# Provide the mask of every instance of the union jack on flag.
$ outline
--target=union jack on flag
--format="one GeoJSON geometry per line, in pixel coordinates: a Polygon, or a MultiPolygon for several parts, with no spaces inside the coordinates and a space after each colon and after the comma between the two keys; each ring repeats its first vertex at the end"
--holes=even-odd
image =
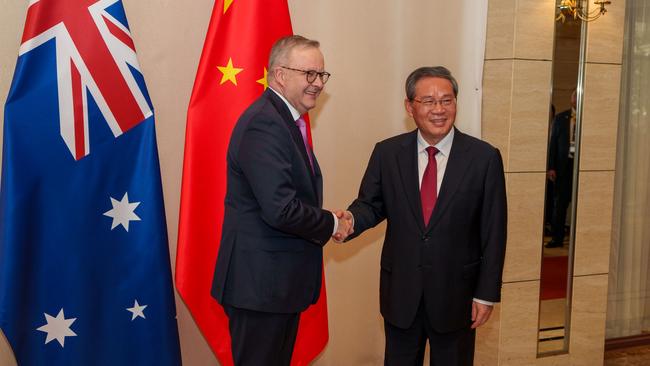
{"type": "Polygon", "coordinates": [[[0,328],[7,338],[19,365],[181,365],[162,191],[152,106],[137,59],[121,0],[32,0],[29,4],[22,40],[13,80],[5,106],[0,205],[0,328]]]}
{"type": "Polygon", "coordinates": [[[58,84],[60,132],[71,154],[78,160],[90,153],[87,97],[82,91],[86,90],[91,95],[114,136],[117,137],[153,114],[146,97],[133,74],[133,69],[140,70],[137,60],[135,50],[121,2],[114,0],[36,0],[30,2],[21,46],[19,52],[21,56],[56,38],[56,68],[58,84]]]}

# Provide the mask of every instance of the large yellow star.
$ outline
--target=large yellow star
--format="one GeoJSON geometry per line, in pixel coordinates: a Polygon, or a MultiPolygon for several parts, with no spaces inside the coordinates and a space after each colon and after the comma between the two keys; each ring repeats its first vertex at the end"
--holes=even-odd
{"type": "Polygon", "coordinates": [[[235,0],[225,0],[224,3],[224,7],[223,14],[225,14],[230,6],[233,2],[235,0]]]}
{"type": "Polygon", "coordinates": [[[266,67],[264,67],[264,74],[263,78],[255,81],[263,86],[265,91],[268,87],[267,75],[268,73],[266,67]]]}
{"type": "Polygon", "coordinates": [[[235,85],[237,85],[236,75],[241,72],[244,68],[236,68],[234,67],[232,62],[232,58],[229,58],[229,60],[226,66],[216,66],[223,75],[220,84],[224,84],[226,81],[230,81],[235,85]]]}

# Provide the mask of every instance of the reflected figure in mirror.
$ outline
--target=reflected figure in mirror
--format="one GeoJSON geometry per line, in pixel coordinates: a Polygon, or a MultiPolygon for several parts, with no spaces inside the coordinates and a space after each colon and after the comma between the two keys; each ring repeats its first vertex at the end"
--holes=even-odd
{"type": "MultiPolygon", "coordinates": [[[[544,237],[552,237],[552,224],[554,205],[554,182],[548,181],[546,185],[545,197],[544,214],[544,224],[543,233],[544,237]]],[[[551,103],[549,110],[548,123],[548,127],[547,136],[551,137],[551,129],[556,112],[555,106],[551,103]]]]}
{"type": "Polygon", "coordinates": [[[571,96],[571,108],[556,115],[552,123],[549,145],[547,168],[547,178],[554,183],[553,193],[554,199],[552,220],[551,221],[552,240],[545,245],[547,248],[562,247],[565,236],[565,229],[567,214],[567,209],[571,201],[573,168],[575,148],[575,131],[576,121],[575,112],[577,96],[575,89],[571,96]]]}

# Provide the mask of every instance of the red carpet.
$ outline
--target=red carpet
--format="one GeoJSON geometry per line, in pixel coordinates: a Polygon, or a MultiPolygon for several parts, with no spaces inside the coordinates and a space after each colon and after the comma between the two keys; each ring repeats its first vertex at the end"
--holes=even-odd
{"type": "Polygon", "coordinates": [[[546,257],[542,258],[542,263],[540,300],[548,300],[562,298],[566,297],[568,262],[568,256],[557,256],[555,257],[546,257]]]}

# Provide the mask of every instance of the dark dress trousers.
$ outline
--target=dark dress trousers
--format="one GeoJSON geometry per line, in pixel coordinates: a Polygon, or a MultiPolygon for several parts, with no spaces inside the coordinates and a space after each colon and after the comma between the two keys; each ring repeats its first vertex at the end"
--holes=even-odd
{"type": "MultiPolygon", "coordinates": [[[[312,170],[301,134],[284,102],[268,88],[242,115],[233,130],[227,154],[227,189],[221,242],[211,291],[214,298],[225,307],[230,318],[234,352],[238,336],[250,339],[255,328],[238,327],[234,331],[231,314],[240,314],[242,309],[256,315],[245,321],[252,322],[262,313],[298,314],[317,301],[320,292],[322,268],[322,247],[330,239],[334,225],[333,214],[322,209],[322,179],[317,160],[313,156],[314,172],[312,170]]],[[[271,364],[263,357],[249,364],[271,364]]],[[[261,341],[269,335],[261,332],[258,336],[261,341]]],[[[243,349],[244,354],[258,351],[243,349]]]]}
{"type": "Polygon", "coordinates": [[[360,187],[358,198],[349,207],[355,218],[354,237],[387,218],[387,227],[381,257],[380,290],[380,308],[385,321],[398,328],[409,328],[413,323],[420,305],[431,328],[437,333],[449,333],[470,327],[472,298],[495,302],[499,302],[506,240],[506,197],[502,161],[498,150],[488,144],[456,130],[436,204],[429,223],[425,226],[420,202],[417,156],[417,130],[378,142],[373,151],[360,187]]]}

